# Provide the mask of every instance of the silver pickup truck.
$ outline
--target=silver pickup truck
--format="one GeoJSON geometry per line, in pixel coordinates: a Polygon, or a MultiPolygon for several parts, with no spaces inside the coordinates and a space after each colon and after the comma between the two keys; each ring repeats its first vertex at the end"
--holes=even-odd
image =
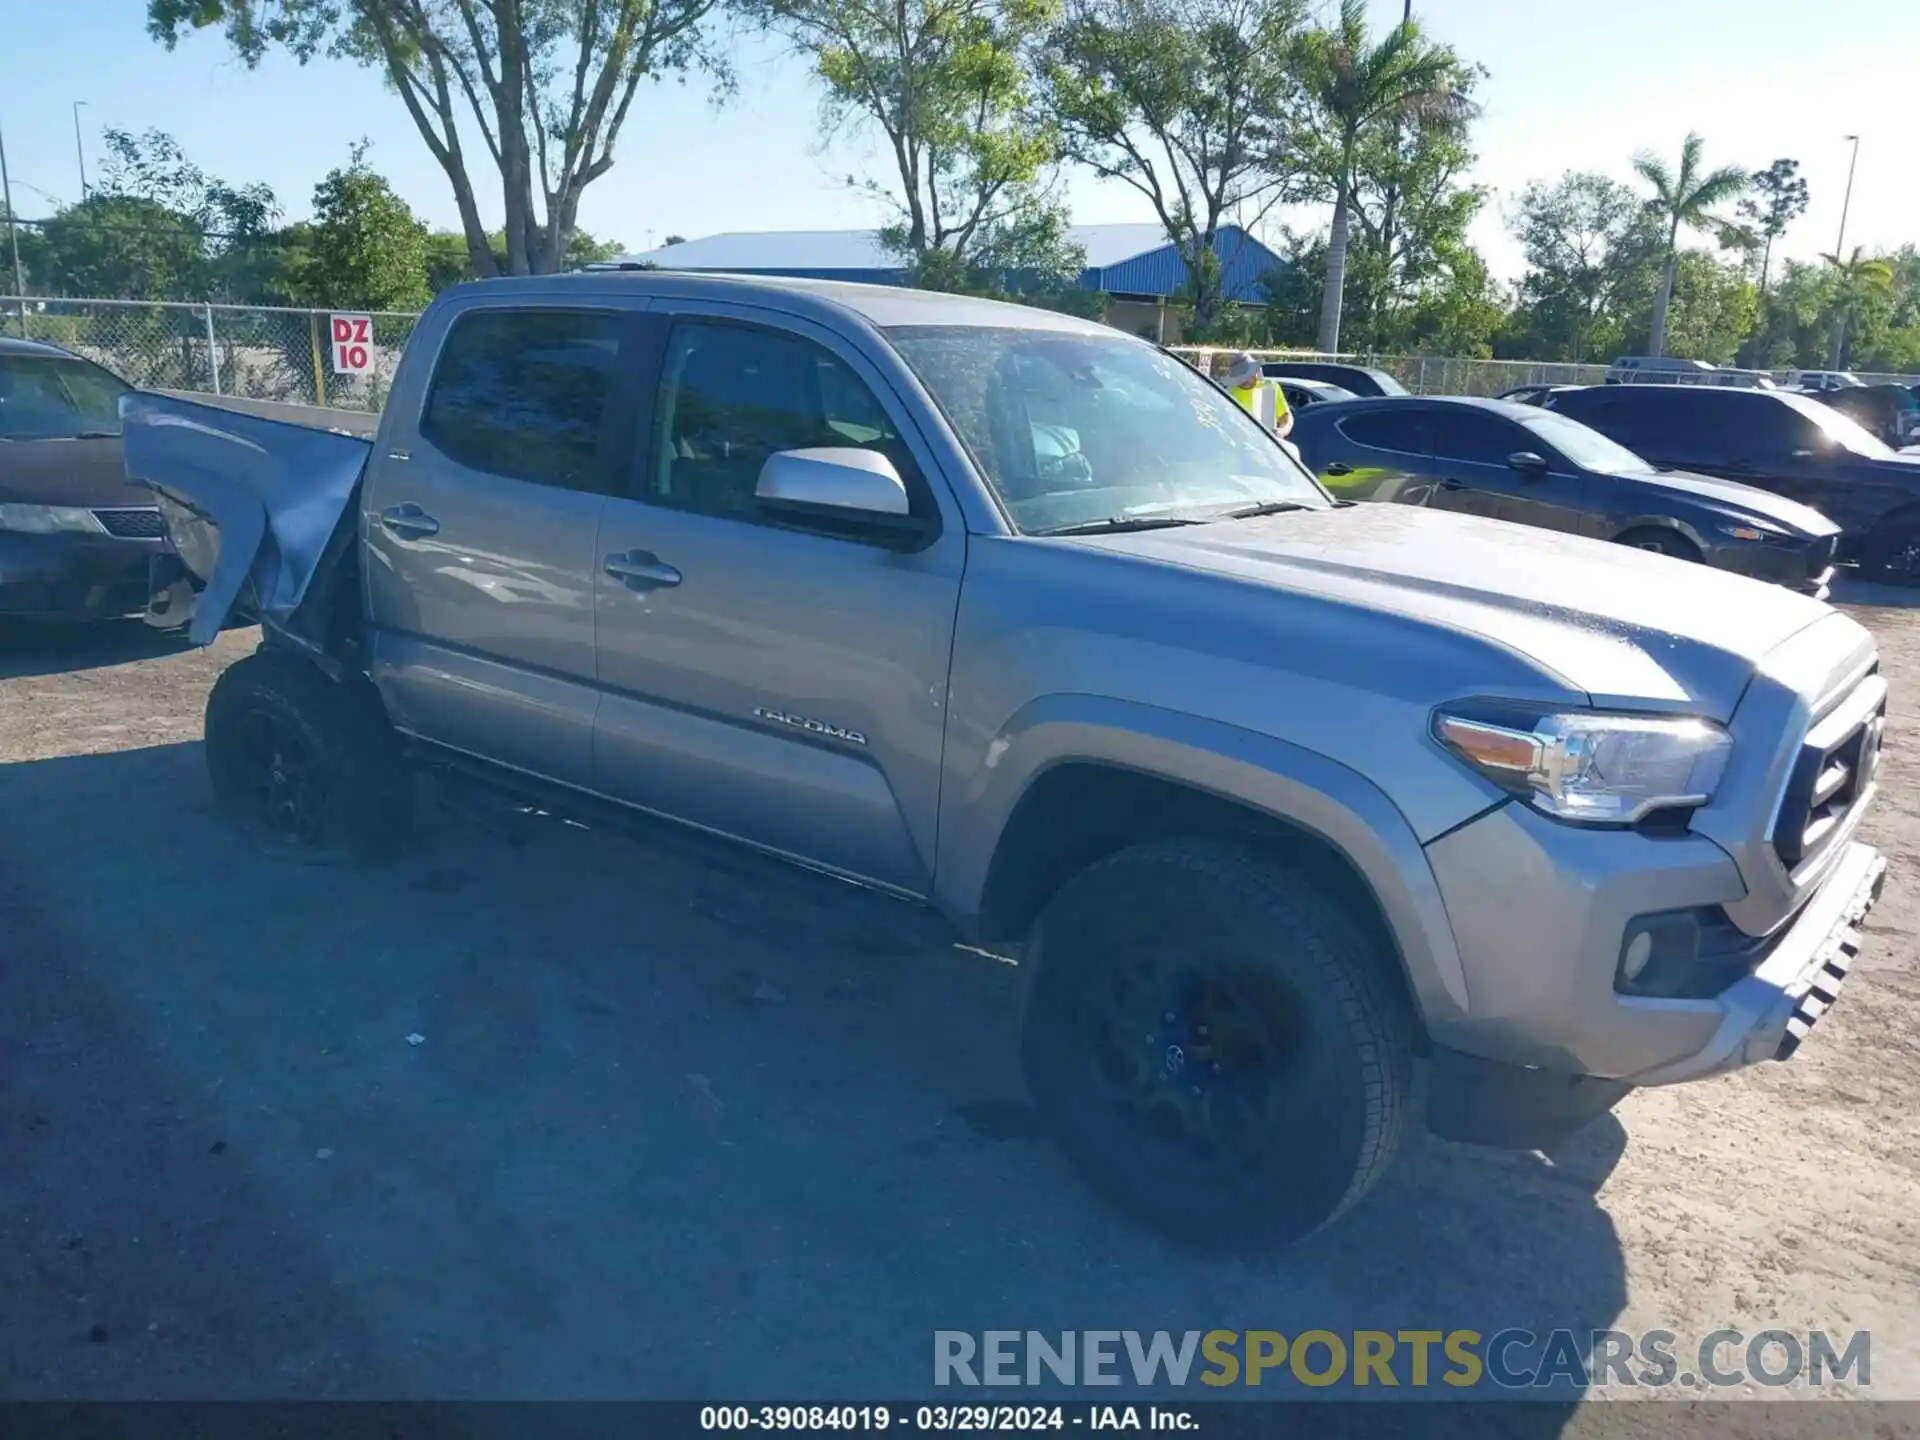
{"type": "Polygon", "coordinates": [[[224,672],[207,703],[206,753],[219,805],[276,846],[375,860],[403,842],[421,768],[572,817],[660,816],[939,909],[967,941],[1017,957],[1025,980],[1023,1059],[1035,1102],[1091,1181],[1137,1215],[1201,1245],[1297,1240],[1350,1207],[1382,1174],[1410,1122],[1477,1143],[1542,1146],[1639,1087],[1693,1080],[1790,1054],[1840,990],[1886,867],[1855,834],[1873,796],[1887,691],[1868,632],[1825,604],[1743,578],[1599,542],[1418,508],[1337,503],[1213,383],[1149,344],[1061,314],[901,289],[640,272],[490,282],[449,291],[419,321],[372,441],[146,395],[125,402],[127,469],[155,491],[188,571],[163,604],[203,642],[239,618],[262,622],[262,647],[224,672]]]}

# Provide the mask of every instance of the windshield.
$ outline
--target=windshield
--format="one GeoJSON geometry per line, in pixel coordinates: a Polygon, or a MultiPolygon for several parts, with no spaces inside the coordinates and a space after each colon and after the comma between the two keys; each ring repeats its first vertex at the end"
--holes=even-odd
{"type": "Polygon", "coordinates": [[[1549,410],[1520,419],[1521,424],[1559,452],[1576,466],[1599,473],[1622,474],[1643,472],[1651,468],[1647,461],[1603,434],[1577,421],[1549,410]]]}
{"type": "Polygon", "coordinates": [[[1853,453],[1867,458],[1882,459],[1891,457],[1895,452],[1851,417],[1820,401],[1788,393],[1778,393],[1775,397],[1811,421],[1823,432],[1826,439],[1853,453]]]}
{"type": "Polygon", "coordinates": [[[1182,362],[1136,340],[1018,328],[963,326],[914,326],[889,329],[890,339],[933,396],[1022,533],[1040,533],[1099,521],[1160,515],[1207,518],[1240,508],[1277,501],[1323,509],[1330,502],[1282,446],[1230,397],[1182,362]]]}
{"type": "Polygon", "coordinates": [[[78,358],[25,354],[0,355],[0,438],[11,440],[65,438],[86,434],[120,434],[118,399],[131,388],[108,371],[78,358]]]}

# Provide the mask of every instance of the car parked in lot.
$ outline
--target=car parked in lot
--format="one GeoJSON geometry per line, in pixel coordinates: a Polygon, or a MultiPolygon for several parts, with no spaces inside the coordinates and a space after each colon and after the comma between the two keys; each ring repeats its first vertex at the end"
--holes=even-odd
{"type": "Polygon", "coordinates": [[[1809,395],[1853,419],[1888,446],[1898,449],[1920,440],[1920,396],[1907,387],[1896,384],[1876,384],[1808,391],[1809,395]]]}
{"type": "Polygon", "coordinates": [[[1790,392],[1625,386],[1587,388],[1554,395],[1547,402],[1551,409],[1598,430],[1659,467],[1717,476],[1781,494],[1818,510],[1841,527],[1840,559],[1856,562],[1881,577],[1906,582],[1920,581],[1920,462],[1892,450],[1844,414],[1808,396],[1790,392]]]}
{"type": "Polygon", "coordinates": [[[1021,1056],[1038,1110],[1086,1175],[1134,1213],[1203,1246],[1298,1239],[1352,1206],[1381,1176],[1412,1120],[1414,1057],[1431,1060],[1427,1123],[1460,1139],[1539,1146],[1644,1084],[1678,1083],[1791,1053],[1839,991],[1886,868],[1857,830],[1874,794],[1886,689],[1867,630],[1804,595],[1615,545],[1426,509],[1337,504],[1233,398],[1185,364],[1121,332],[1057,313],[889,287],[639,272],[488,281],[443,291],[416,324],[372,442],[151,395],[126,400],[128,471],[156,488],[185,562],[201,577],[191,635],[203,644],[243,599],[260,615],[264,645],[223,672],[207,701],[205,758],[221,810],[274,845],[309,855],[380,859],[404,843],[418,769],[562,816],[661,816],[938,909],[972,945],[1010,947],[1025,987],[1021,1056]]]}
{"type": "Polygon", "coordinates": [[[1582,387],[1565,384],[1530,384],[1513,388],[1499,393],[1493,398],[1512,403],[1538,406],[1550,395],[1563,390],[1582,387]]]}
{"type": "Polygon", "coordinates": [[[1261,371],[1267,378],[1306,380],[1336,385],[1357,396],[1370,397],[1404,395],[1409,393],[1391,374],[1377,368],[1343,363],[1286,360],[1263,362],[1261,371]]]}
{"type": "Polygon", "coordinates": [[[1275,380],[1291,410],[1296,413],[1309,406],[1350,400],[1357,398],[1353,391],[1332,383],[1289,377],[1275,380]]]}
{"type": "Polygon", "coordinates": [[[0,337],[0,615],[98,618],[137,612],[147,606],[149,561],[166,550],[165,533],[152,493],[128,484],[122,461],[118,402],[133,388],[102,367],[56,346],[0,337]]]}
{"type": "Polygon", "coordinates": [[[1301,416],[1292,435],[1306,463],[1332,492],[1349,498],[1471,513],[1615,542],[1740,573],[1824,598],[1830,582],[1838,527],[1813,510],[1767,492],[1705,476],[1656,472],[1646,461],[1602,435],[1551,411],[1494,399],[1428,397],[1367,401],[1301,416]]]}

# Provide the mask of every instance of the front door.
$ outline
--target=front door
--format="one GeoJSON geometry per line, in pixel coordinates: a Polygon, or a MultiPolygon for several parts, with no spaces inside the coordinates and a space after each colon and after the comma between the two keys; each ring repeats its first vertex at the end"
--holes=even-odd
{"type": "Polygon", "coordinates": [[[1439,492],[1435,502],[1443,506],[1541,528],[1578,532],[1581,528],[1581,481],[1557,454],[1518,425],[1496,414],[1461,405],[1437,409],[1429,420],[1439,492]],[[1519,452],[1533,452],[1549,463],[1550,469],[1532,473],[1515,469],[1508,460],[1519,452]]]}
{"type": "Polygon", "coordinates": [[[747,306],[684,303],[649,319],[658,347],[652,406],[626,496],[607,503],[594,581],[601,704],[595,726],[595,787],[615,798],[760,845],[787,856],[918,895],[931,888],[950,649],[966,547],[961,518],[904,406],[856,349],[823,328],[747,306]],[[884,451],[905,478],[916,511],[940,522],[918,549],[797,528],[759,510],[753,495],[762,463],[780,449],[853,445],[884,451]]]}
{"type": "Polygon", "coordinates": [[[633,311],[467,306],[411,343],[438,349],[430,376],[419,376],[389,397],[387,430],[368,470],[363,517],[373,676],[397,725],[414,735],[534,774],[584,787],[591,779],[592,721],[597,698],[593,589],[601,508],[612,477],[622,475],[630,444],[629,407],[613,403],[638,332],[633,311]]]}

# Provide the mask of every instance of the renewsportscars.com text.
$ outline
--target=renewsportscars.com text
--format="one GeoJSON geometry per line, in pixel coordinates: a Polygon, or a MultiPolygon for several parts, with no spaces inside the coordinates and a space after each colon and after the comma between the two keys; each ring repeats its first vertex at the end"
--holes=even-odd
{"type": "Polygon", "coordinates": [[[938,1386],[1191,1386],[1425,1387],[1531,1389],[1554,1387],[1684,1387],[1871,1385],[1871,1333],[1716,1330],[1694,1340],[1661,1329],[1642,1332],[1553,1330],[1544,1334],[1510,1327],[1485,1334],[1475,1330],[1309,1330],[1290,1335],[1275,1331],[935,1331],[934,1378],[938,1386]]]}

